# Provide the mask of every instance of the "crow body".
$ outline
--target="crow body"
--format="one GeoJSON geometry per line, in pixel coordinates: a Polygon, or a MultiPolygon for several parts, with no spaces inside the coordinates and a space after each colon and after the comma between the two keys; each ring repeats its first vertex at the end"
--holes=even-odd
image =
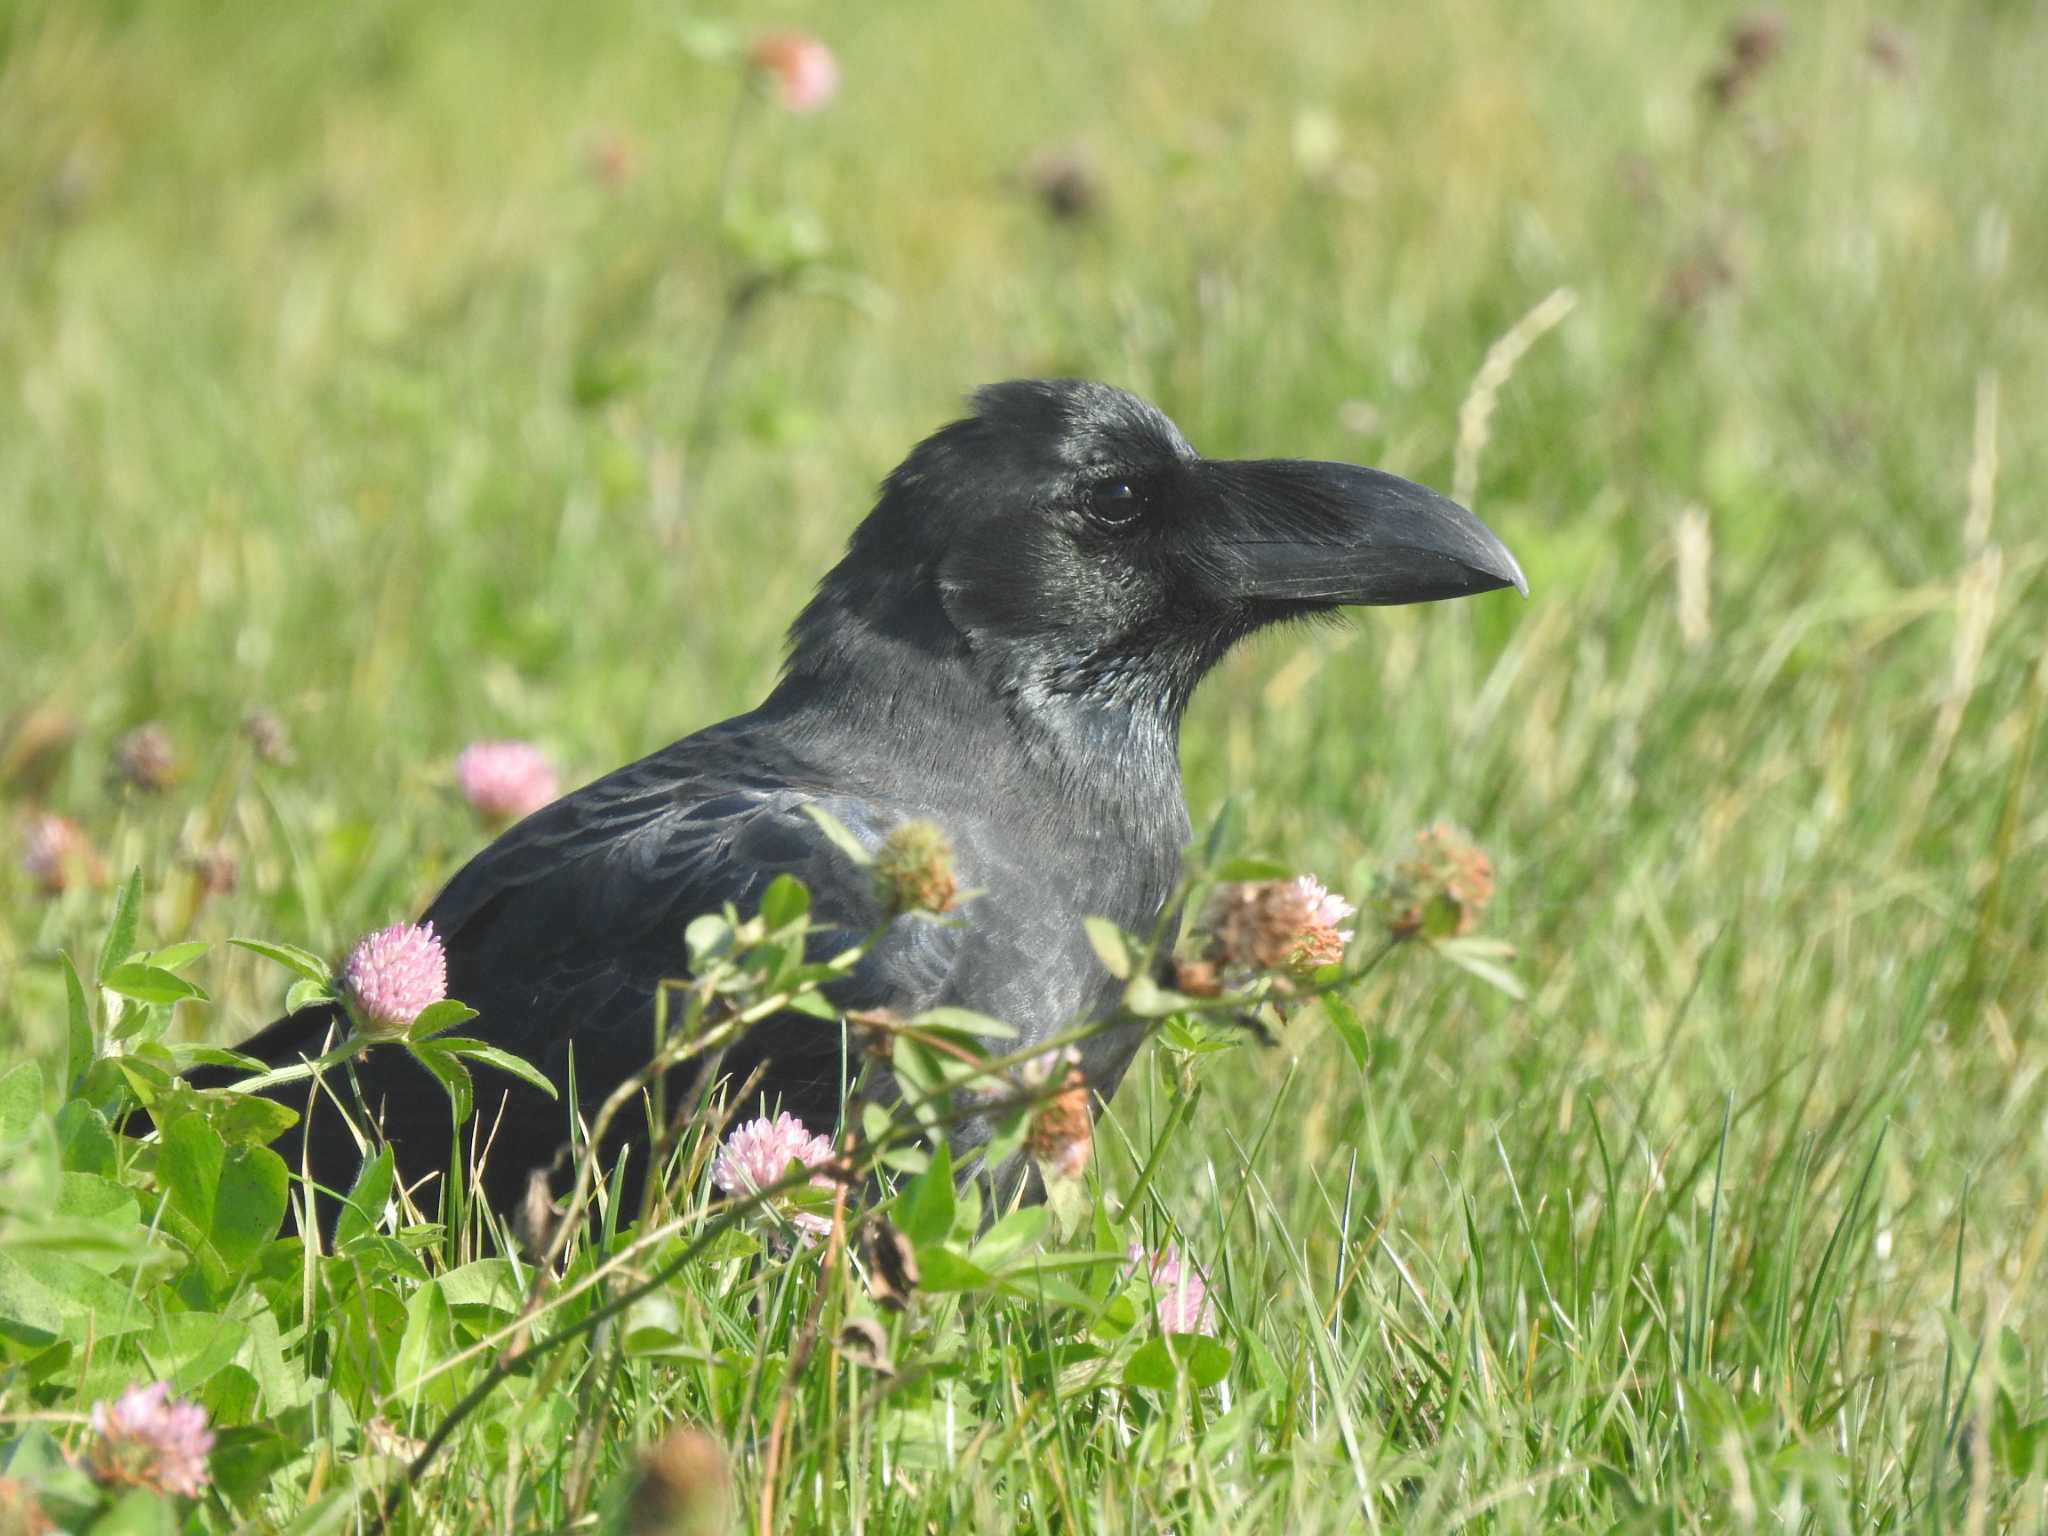
{"type": "MultiPolygon", "coordinates": [[[[1347,605],[1424,601],[1524,584],[1511,555],[1470,513],[1406,480],[1345,464],[1203,460],[1159,411],[1124,391],[1082,381],[1021,381],[981,390],[969,415],[928,437],[884,482],[878,501],[793,627],[783,678],[758,709],[686,737],[565,797],[512,827],[459,871],[425,913],[447,949],[450,993],[480,1013],[464,1031],[528,1059],[565,1090],[561,1104],[487,1067],[477,1074],[478,1122],[497,1127],[482,1174],[486,1197],[506,1211],[565,1143],[571,1108],[587,1116],[650,1056],[656,984],[684,973],[684,924],[729,902],[748,913],[777,873],[795,874],[811,890],[813,919],[856,937],[882,918],[871,883],[803,808],[818,805],[871,848],[909,819],[935,821],[952,840],[959,885],[977,893],[952,922],[898,921],[831,997],[841,1008],[962,1006],[1005,1020],[1029,1043],[1107,1012],[1118,990],[1084,938],[1088,915],[1148,931],[1173,893],[1189,829],[1178,769],[1178,723],[1197,682],[1236,640],[1273,621],[1347,605]]],[[[732,1082],[761,1067],[764,1095],[819,1129],[833,1124],[842,1103],[843,1050],[837,1027],[796,1013],[759,1025],[724,1057],[732,1082]]],[[[443,1089],[401,1050],[375,1048],[353,1067],[404,1174],[415,1178],[446,1165],[450,1119],[443,1089]]],[[[329,1190],[348,1188],[362,1154],[332,1105],[317,1102],[277,1149],[329,1190]]],[[[239,1049],[275,1065],[312,1055],[342,1022],[331,1005],[283,1017],[239,1049]]],[[[1126,1029],[1087,1042],[1083,1070],[1104,1097],[1113,1092],[1140,1040],[1126,1029]]],[[[302,1083],[277,1095],[304,1110],[302,1083]]]]}

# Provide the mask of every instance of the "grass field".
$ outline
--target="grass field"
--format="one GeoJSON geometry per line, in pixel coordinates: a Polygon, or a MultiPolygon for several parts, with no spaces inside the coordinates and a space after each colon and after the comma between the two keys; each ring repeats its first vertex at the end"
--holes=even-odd
{"type": "MultiPolygon", "coordinates": [[[[1363,1050],[1304,1007],[1278,1041],[1200,1061],[1149,1047],[1098,1130],[1100,1242],[1175,1238],[1212,1278],[1222,1355],[1148,1374],[1101,1265],[1086,1303],[1014,1287],[929,1293],[886,1324],[893,1378],[804,1333],[861,1305],[835,1247],[779,1256],[733,1229],[626,1316],[507,1375],[396,1507],[395,1530],[612,1529],[641,1449],[687,1421],[730,1450],[739,1529],[901,1531],[1987,1530],[2048,1528],[2048,742],[2048,131],[2048,11],[2024,4],[1617,7],[1459,0],[1437,7],[869,3],[782,13],[838,53],[843,89],[814,115],[748,97],[725,45],[756,25],[644,3],[309,7],[0,0],[0,809],[10,839],[46,810],[76,821],[109,876],[48,896],[10,854],[0,890],[0,1473],[78,1529],[368,1530],[405,1462],[502,1346],[525,1272],[429,1234],[317,1260],[191,1209],[162,1149],[104,1138],[105,1072],[66,1103],[67,955],[89,979],[121,878],[140,867],[139,945],[205,941],[181,971],[211,999],[130,1009],[89,996],[101,1055],[117,1022],[223,1044],[276,1014],[289,974],[225,939],[247,934],[337,956],[362,931],[412,915],[482,839],[448,767],[472,738],[533,738],[578,782],[757,700],[775,675],[781,631],[899,456],[983,381],[1081,373],[1146,393],[1207,453],[1349,458],[1458,490],[1521,557],[1532,595],[1379,613],[1250,645],[1197,698],[1182,753],[1197,824],[1235,798],[1248,847],[1359,893],[1418,826],[1449,818],[1490,852],[1525,1002],[1408,952],[1353,992],[1363,1050]],[[115,1498],[66,1468],[92,1403],[156,1378],[207,1406],[220,1437],[203,1499],[115,1498]],[[117,741],[150,720],[169,733],[174,782],[148,793],[110,775],[117,741]],[[254,709],[283,722],[291,760],[265,762],[237,726],[254,709]]],[[[538,1322],[565,1330],[692,1236],[688,1224],[538,1322]]],[[[932,1248],[969,1251],[970,1213],[924,1212],[932,1248]]]]}

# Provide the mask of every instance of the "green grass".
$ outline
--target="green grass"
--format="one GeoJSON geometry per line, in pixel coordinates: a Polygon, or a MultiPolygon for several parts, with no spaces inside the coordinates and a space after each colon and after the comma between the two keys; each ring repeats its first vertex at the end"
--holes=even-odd
{"type": "MultiPolygon", "coordinates": [[[[1371,1046],[1362,1065],[1312,1008],[1281,1039],[1197,1066],[1150,1049],[1100,1131],[1102,1201],[1115,1213],[1197,1077],[1131,1224],[1180,1235],[1215,1280],[1232,1365],[1217,1387],[1063,1387],[1082,1310],[932,1296],[895,1327],[896,1389],[821,1346],[794,1381],[773,1493],[777,1527],[869,1530],[2040,1529],[2048,1519],[2048,1371],[2047,797],[2048,619],[2048,139],[2039,126],[2048,14],[2022,4],[1787,9],[1782,50],[1725,112],[1704,92],[1735,10],[1462,0],[1440,7],[895,5],[796,12],[841,54],[845,93],[822,115],[744,120],[732,180],[756,227],[806,209],[821,258],[748,314],[706,417],[700,395],[741,251],[714,211],[736,84],[655,4],[264,7],[0,2],[0,795],[9,824],[44,806],[80,821],[113,871],[144,870],[143,943],[208,940],[172,1033],[224,1043],[275,1013],[284,973],[222,940],[250,933],[327,953],[417,907],[479,842],[446,772],[469,738],[532,736],[584,778],[757,700],[776,670],[780,632],[900,454],[981,381],[1057,371],[1109,378],[1155,398],[1205,452],[1341,457],[1452,485],[1463,406],[1493,344],[1556,289],[1577,302],[1517,363],[1478,442],[1473,504],[1521,556],[1533,591],[1268,637],[1227,662],[1189,716],[1183,758],[1197,820],[1240,797],[1249,845],[1351,887],[1427,820],[1456,819],[1492,853],[1526,1004],[1409,955],[1353,997],[1371,1046]],[[1094,218],[1049,220],[1017,173],[1046,144],[1076,145],[1101,183],[1094,218]],[[155,798],[109,785],[112,743],[151,718],[170,729],[186,771],[155,798]],[[1708,530],[1709,613],[1680,615],[1685,519],[1708,530]],[[287,722],[296,761],[257,764],[235,726],[258,706],[287,722]],[[239,861],[234,891],[207,897],[185,861],[219,845],[239,861]],[[638,172],[612,187],[589,168],[618,139],[638,172]],[[1867,45],[1887,24],[1910,54],[1892,70],[1867,45]]],[[[280,1245],[208,1290],[167,1228],[142,1266],[49,1225],[48,1120],[0,1113],[26,1139],[0,1175],[0,1254],[67,1253],[95,1277],[58,1327],[0,1283],[0,1461],[80,1438],[86,1406],[167,1368],[226,1425],[238,1480],[180,1515],[195,1529],[359,1528],[397,1464],[364,1455],[359,1419],[426,1435],[476,1363],[396,1395],[393,1350],[451,1354],[499,1317],[471,1269],[450,1298],[390,1260],[297,1271],[280,1245]]],[[[659,1289],[661,1352],[566,1347],[492,1394],[399,1518],[406,1530],[528,1530],[610,1518],[637,1448],[687,1418],[730,1445],[750,1529],[783,1380],[821,1268],[729,1251],[659,1289]]],[[[67,1035],[63,951],[88,970],[112,904],[106,887],[44,899],[11,860],[0,874],[0,1067],[34,1059],[55,1096],[67,1035]]],[[[147,1227],[158,1183],[121,1148],[118,1174],[147,1227]]]]}

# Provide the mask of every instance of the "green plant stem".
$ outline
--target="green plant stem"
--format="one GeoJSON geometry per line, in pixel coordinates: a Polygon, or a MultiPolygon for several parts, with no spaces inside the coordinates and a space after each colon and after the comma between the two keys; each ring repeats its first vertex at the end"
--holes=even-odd
{"type": "Polygon", "coordinates": [[[331,1050],[318,1058],[275,1069],[250,1078],[240,1080],[231,1085],[233,1091],[244,1093],[259,1093],[269,1088],[317,1076],[355,1057],[377,1044],[394,1042],[381,1042],[360,1032],[353,1032],[331,1050]]]}

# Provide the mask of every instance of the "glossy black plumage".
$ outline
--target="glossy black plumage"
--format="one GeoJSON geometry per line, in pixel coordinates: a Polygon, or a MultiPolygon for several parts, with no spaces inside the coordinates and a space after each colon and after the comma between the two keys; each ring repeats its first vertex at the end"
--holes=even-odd
{"type": "MultiPolygon", "coordinates": [[[[933,819],[953,838],[959,884],[978,893],[953,923],[899,922],[834,1000],[911,1012],[943,1002],[991,1013],[1037,1039],[1106,1010],[1115,993],[1082,934],[1085,915],[1146,929],[1170,896],[1189,829],[1176,760],[1180,716],[1199,679],[1236,639],[1274,620],[1351,603],[1420,601],[1523,584],[1511,556],[1471,515],[1411,483],[1347,465],[1202,461],[1163,415],[1133,396],[1098,384],[1058,381],[999,384],[976,396],[973,414],[928,438],[886,481],[878,503],[794,626],[784,679],[757,710],[691,735],[562,799],[509,830],[459,872],[425,913],[448,948],[451,993],[480,1011],[467,1031],[526,1057],[566,1086],[571,1050],[584,1114],[648,1057],[655,983],[683,972],[683,925],[728,901],[748,911],[776,872],[803,878],[820,919],[859,934],[879,918],[868,883],[800,807],[814,800],[872,847],[903,819],[933,819]]],[[[831,1125],[841,1100],[842,1049],[837,1027],[795,1014],[762,1026],[725,1059],[735,1082],[764,1061],[766,1094],[819,1129],[831,1125]]],[[[491,1201],[506,1209],[566,1139],[568,1108],[487,1069],[478,1078],[478,1123],[499,1126],[484,1174],[491,1201]]],[[[443,1091],[398,1049],[374,1048],[358,1071],[407,1177],[444,1167],[450,1139],[443,1091]]],[[[319,1106],[278,1148],[296,1169],[304,1135],[317,1181],[345,1190],[361,1156],[330,1105],[319,1106]]],[[[316,1008],[279,1021],[241,1048],[273,1064],[317,1051],[334,1015],[316,1008]]],[[[1091,1041],[1084,1065],[1101,1093],[1112,1093],[1139,1042],[1128,1030],[1091,1041]]]]}

